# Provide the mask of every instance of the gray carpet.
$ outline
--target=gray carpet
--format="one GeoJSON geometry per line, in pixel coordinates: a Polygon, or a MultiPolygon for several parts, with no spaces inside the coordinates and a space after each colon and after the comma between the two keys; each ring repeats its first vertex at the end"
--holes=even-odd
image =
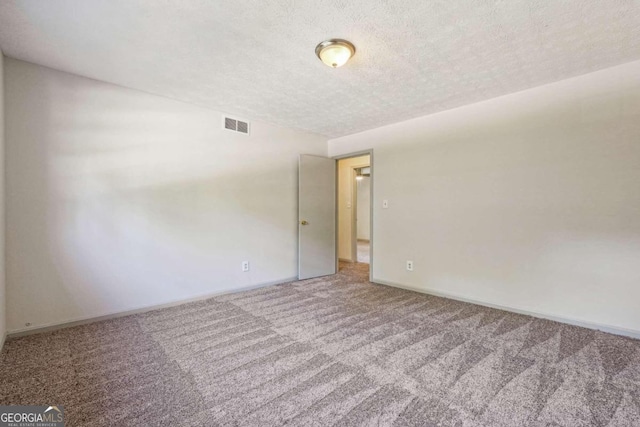
{"type": "Polygon", "coordinates": [[[327,426],[640,426],[640,342],[599,332],[368,283],[366,264],[345,265],[339,275],[264,288],[133,316],[9,340],[2,351],[0,369],[0,404],[64,404],[68,426],[149,425],[194,426],[327,426]]]}

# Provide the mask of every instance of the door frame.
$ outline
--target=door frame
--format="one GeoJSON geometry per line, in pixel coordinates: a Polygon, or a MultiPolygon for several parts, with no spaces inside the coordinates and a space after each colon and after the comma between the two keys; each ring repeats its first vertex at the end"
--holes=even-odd
{"type": "MultiPolygon", "coordinates": [[[[370,243],[369,248],[370,252],[369,273],[369,281],[371,282],[373,278],[374,253],[373,249],[374,235],[374,182],[375,178],[374,165],[374,149],[367,149],[359,151],[340,155],[332,157],[336,162],[336,210],[335,214],[336,230],[336,265],[339,270],[339,255],[338,251],[339,239],[338,205],[339,189],[339,174],[338,161],[340,160],[369,155],[370,179],[370,243]]],[[[352,236],[354,232],[353,222],[354,222],[352,214],[352,236]]],[[[356,238],[357,236],[357,230],[355,230],[356,238]]],[[[357,237],[355,243],[357,248],[357,237]]],[[[353,199],[352,201],[352,207],[354,204],[353,199]]],[[[357,253],[356,255],[356,263],[357,261],[357,253]]]]}

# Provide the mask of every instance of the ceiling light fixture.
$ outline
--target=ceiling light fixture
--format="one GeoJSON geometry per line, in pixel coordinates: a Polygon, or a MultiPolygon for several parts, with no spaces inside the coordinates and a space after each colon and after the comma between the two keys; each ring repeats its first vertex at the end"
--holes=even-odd
{"type": "Polygon", "coordinates": [[[356,50],[354,45],[347,40],[339,39],[331,39],[322,42],[317,45],[315,50],[316,54],[321,61],[328,66],[335,68],[342,66],[355,54],[356,50]]]}

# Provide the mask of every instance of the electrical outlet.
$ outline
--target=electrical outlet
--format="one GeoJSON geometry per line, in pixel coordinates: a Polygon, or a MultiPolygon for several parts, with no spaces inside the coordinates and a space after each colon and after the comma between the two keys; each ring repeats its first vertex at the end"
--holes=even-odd
{"type": "Polygon", "coordinates": [[[248,272],[250,270],[249,261],[243,261],[242,264],[242,271],[244,272],[248,272]]]}
{"type": "Polygon", "coordinates": [[[413,271],[413,261],[409,260],[407,260],[406,263],[406,267],[407,271],[413,271]]]}

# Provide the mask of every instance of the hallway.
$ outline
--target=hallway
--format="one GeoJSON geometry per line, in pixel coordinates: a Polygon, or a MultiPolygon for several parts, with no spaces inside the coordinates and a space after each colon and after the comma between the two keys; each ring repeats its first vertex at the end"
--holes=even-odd
{"type": "Polygon", "coordinates": [[[357,242],[357,262],[361,263],[370,264],[370,242],[367,240],[362,240],[360,238],[357,242]]]}

